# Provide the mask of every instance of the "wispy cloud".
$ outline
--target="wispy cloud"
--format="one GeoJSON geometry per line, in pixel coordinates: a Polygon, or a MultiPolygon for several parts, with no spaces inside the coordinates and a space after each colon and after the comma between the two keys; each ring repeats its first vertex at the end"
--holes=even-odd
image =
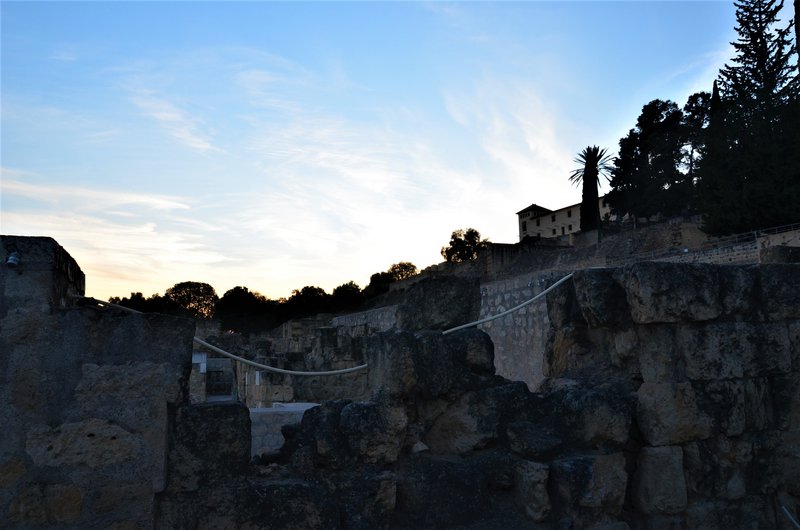
{"type": "Polygon", "coordinates": [[[222,151],[212,143],[208,134],[204,134],[201,130],[201,120],[190,115],[185,111],[166,99],[145,91],[141,91],[132,97],[133,103],[147,115],[155,120],[173,137],[182,144],[194,150],[205,152],[222,151]]]}
{"type": "Polygon", "coordinates": [[[122,191],[110,191],[91,188],[48,184],[44,185],[21,181],[17,178],[27,173],[18,170],[3,168],[0,186],[4,195],[14,195],[46,203],[52,206],[67,206],[71,204],[79,204],[81,209],[92,210],[111,210],[124,206],[141,206],[156,210],[184,210],[189,208],[188,202],[180,198],[154,194],[145,194],[122,191]]]}

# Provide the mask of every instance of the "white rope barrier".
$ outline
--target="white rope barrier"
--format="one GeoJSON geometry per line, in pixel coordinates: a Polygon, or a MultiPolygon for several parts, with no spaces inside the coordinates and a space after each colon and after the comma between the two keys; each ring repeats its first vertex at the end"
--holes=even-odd
{"type": "Polygon", "coordinates": [[[464,329],[482,324],[500,318],[518,310],[534,302],[572,277],[574,273],[570,273],[562,278],[546,289],[532,298],[512,308],[495,315],[473,322],[455,327],[444,331],[443,334],[445,335],[464,329]]]}
{"type": "Polygon", "coordinates": [[[349,368],[329,371],[298,371],[281,369],[258,363],[230,353],[210,344],[204,340],[194,337],[193,341],[206,348],[237,361],[275,373],[287,375],[310,376],[323,376],[343,374],[360,370],[368,367],[368,364],[365,364],[349,368]]]}
{"type": "Polygon", "coordinates": [[[791,522],[796,528],[800,529],[800,523],[794,519],[788,509],[783,505],[781,505],[782,510],[791,522]]]}
{"type": "MultiPolygon", "coordinates": [[[[353,372],[364,369],[368,367],[367,363],[350,368],[326,371],[303,371],[287,370],[255,362],[239,356],[230,353],[203,340],[198,337],[193,337],[194,342],[219,354],[240,362],[271,372],[285,375],[308,376],[326,376],[344,374],[353,372]]],[[[90,301],[105,306],[121,309],[131,313],[142,314],[142,312],[123,306],[89,297],[77,295],[73,295],[73,297],[90,301]]]]}

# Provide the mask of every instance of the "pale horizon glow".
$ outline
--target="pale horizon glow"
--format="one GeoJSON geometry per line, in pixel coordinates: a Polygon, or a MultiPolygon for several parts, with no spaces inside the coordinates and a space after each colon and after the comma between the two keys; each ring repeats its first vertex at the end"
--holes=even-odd
{"type": "MultiPolygon", "coordinates": [[[[149,297],[185,280],[210,283],[219,294],[240,285],[274,299],[290,296],[291,291],[311,284],[328,290],[352,280],[365,288],[371,274],[407,260],[422,268],[443,261],[439,252],[454,229],[474,227],[495,243],[518,242],[516,212],[534,203],[554,209],[580,202],[580,190],[568,182],[576,154],[591,144],[614,151],[650,99],[671,99],[682,107],[693,92],[710,89],[719,68],[733,56],[735,9],[732,2],[257,2],[2,2],[2,169],[0,191],[0,233],[55,238],[77,261],[87,277],[87,295],[103,299],[140,292],[149,297]]],[[[793,16],[788,2],[782,18],[793,16]]]]}

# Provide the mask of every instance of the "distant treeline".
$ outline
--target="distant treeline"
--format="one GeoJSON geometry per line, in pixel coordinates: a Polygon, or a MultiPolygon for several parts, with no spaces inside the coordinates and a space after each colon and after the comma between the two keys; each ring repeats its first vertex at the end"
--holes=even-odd
{"type": "Polygon", "coordinates": [[[286,321],[322,313],[339,313],[355,311],[365,306],[367,302],[387,292],[391,283],[416,275],[417,267],[409,262],[400,262],[393,265],[386,271],[373,274],[368,285],[362,290],[355,282],[351,281],[337,287],[330,294],[320,287],[308,286],[293,291],[291,297],[272,300],[243,286],[234,287],[219,297],[212,286],[206,283],[190,281],[179,283],[166,290],[163,295],[155,294],[145,298],[141,292],[136,292],[125,298],[113,297],[108,301],[142,312],[152,312],[197,318],[219,320],[223,330],[244,333],[260,332],[274,328],[286,321]]]}

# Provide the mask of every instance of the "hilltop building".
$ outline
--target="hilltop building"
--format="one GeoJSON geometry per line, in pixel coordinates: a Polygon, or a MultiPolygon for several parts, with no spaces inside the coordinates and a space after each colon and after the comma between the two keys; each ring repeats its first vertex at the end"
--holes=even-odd
{"type": "MultiPolygon", "coordinates": [[[[556,210],[552,210],[533,204],[518,212],[519,234],[520,241],[527,237],[544,238],[551,238],[563,236],[578,232],[580,228],[580,203],[556,210]]],[[[600,214],[601,218],[610,213],[610,209],[605,195],[599,198],[600,214]]]]}

